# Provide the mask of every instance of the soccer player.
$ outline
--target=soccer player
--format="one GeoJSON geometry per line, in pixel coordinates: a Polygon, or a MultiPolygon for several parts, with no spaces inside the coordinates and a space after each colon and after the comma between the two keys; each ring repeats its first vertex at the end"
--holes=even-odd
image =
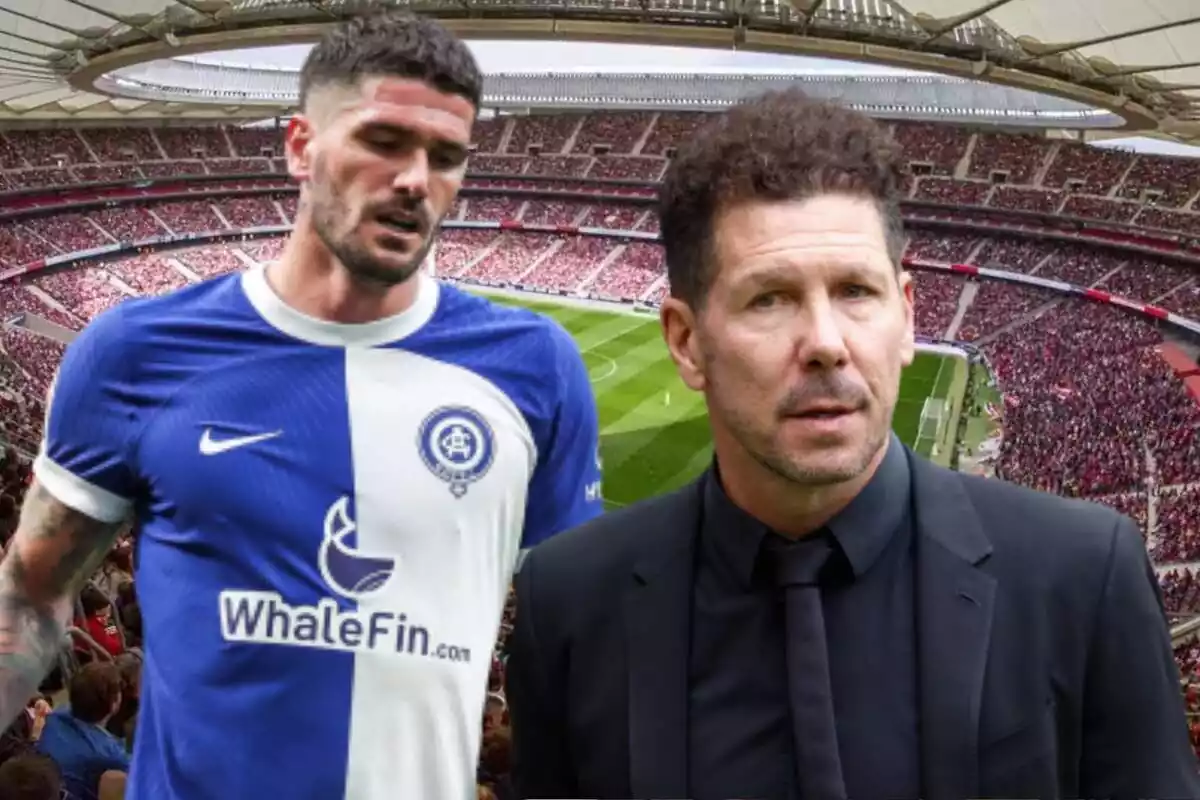
{"type": "Polygon", "coordinates": [[[384,15],[339,23],[316,45],[301,71],[300,109],[285,132],[288,169],[300,186],[300,211],[282,258],[265,269],[218,278],[163,297],[126,302],[98,318],[70,345],[53,388],[44,443],[13,546],[0,571],[0,706],[6,723],[24,707],[58,647],[71,598],[108,549],[118,523],[133,513],[140,532],[137,579],[146,639],[144,686],[128,797],[137,800],[172,798],[466,798],[472,796],[488,667],[509,580],[520,550],[601,512],[595,405],[579,350],[560,327],[533,313],[503,308],[436,282],[419,269],[463,179],[471,130],[481,98],[481,75],[466,46],[437,24],[408,16],[384,15]]]}

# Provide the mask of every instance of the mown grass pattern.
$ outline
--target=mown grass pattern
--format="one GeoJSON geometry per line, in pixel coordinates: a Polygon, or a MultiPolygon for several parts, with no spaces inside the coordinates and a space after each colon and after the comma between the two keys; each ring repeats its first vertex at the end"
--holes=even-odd
{"type": "MultiPolygon", "coordinates": [[[[609,506],[619,506],[684,485],[706,468],[711,461],[711,439],[702,395],[688,391],[678,376],[663,343],[657,319],[494,295],[494,301],[526,307],[556,319],[576,339],[593,380],[601,429],[601,450],[604,468],[604,495],[609,506]]],[[[911,445],[916,439],[923,402],[933,393],[945,397],[954,384],[955,364],[939,370],[945,357],[922,352],[904,373],[892,427],[903,441],[911,445]]]]}

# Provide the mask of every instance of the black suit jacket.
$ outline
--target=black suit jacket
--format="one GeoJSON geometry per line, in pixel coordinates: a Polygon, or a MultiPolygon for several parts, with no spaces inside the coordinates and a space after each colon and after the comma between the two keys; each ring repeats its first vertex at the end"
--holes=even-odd
{"type": "MultiPolygon", "coordinates": [[[[921,774],[924,798],[935,800],[973,797],[1200,798],[1197,762],[1188,740],[1177,673],[1158,589],[1140,535],[1131,521],[1104,507],[1039,493],[1003,482],[953,473],[909,453],[913,490],[921,774]]],[[[523,797],[678,798],[687,796],[688,655],[694,557],[705,477],[675,493],[615,511],[540,545],[528,555],[517,578],[517,616],[507,671],[517,789],[523,797]]]]}

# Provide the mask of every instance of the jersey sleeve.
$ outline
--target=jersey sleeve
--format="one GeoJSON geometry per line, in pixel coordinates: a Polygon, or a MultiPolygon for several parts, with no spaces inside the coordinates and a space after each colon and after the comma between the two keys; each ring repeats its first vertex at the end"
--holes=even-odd
{"type": "Polygon", "coordinates": [[[553,409],[554,416],[545,441],[539,444],[539,456],[529,490],[521,548],[529,548],[561,532],[601,514],[603,509],[599,444],[599,426],[595,402],[586,368],[576,344],[563,329],[555,326],[553,333],[555,374],[558,396],[553,409]]]}
{"type": "Polygon", "coordinates": [[[128,342],[120,308],[101,315],[68,346],[49,394],[42,446],[33,466],[38,483],[63,504],[96,520],[109,523],[122,520],[131,506],[137,481],[132,452],[138,426],[137,402],[138,386],[129,373],[137,359],[128,342]]]}

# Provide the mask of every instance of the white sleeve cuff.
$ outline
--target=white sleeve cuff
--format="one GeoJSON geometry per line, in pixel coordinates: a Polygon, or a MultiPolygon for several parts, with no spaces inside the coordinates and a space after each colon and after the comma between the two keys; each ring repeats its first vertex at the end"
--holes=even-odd
{"type": "Polygon", "coordinates": [[[57,464],[42,451],[34,461],[33,470],[38,482],[61,503],[87,516],[104,523],[118,523],[124,519],[132,506],[131,501],[93,484],[57,464]]]}

